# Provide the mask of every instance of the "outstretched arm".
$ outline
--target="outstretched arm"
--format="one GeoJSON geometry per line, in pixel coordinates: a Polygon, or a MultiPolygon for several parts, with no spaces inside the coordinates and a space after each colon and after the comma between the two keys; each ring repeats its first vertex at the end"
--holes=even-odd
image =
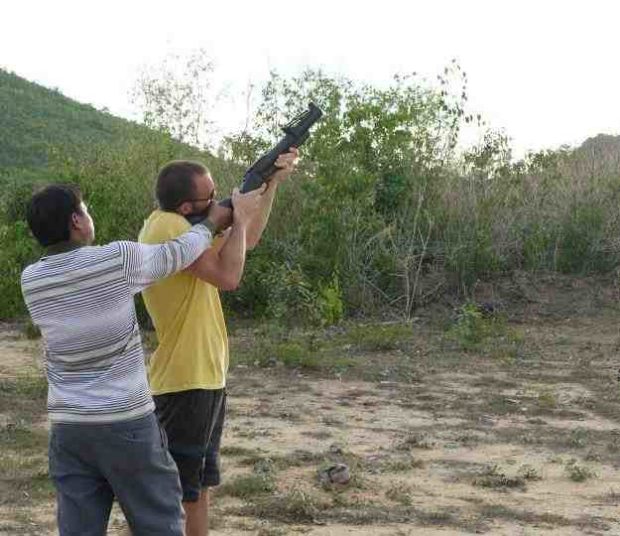
{"type": "Polygon", "coordinates": [[[288,178],[296,168],[299,157],[299,150],[293,147],[289,152],[279,156],[275,163],[276,166],[280,168],[271,178],[267,184],[267,189],[262,195],[260,199],[260,208],[258,214],[248,226],[246,244],[248,250],[254,249],[258,243],[267,225],[278,186],[288,178]]]}
{"type": "Polygon", "coordinates": [[[179,237],[161,244],[151,245],[134,242],[122,241],[117,242],[122,259],[125,278],[132,294],[136,294],[146,287],[158,280],[169,276],[185,268],[191,264],[208,248],[212,241],[211,232],[203,224],[196,224],[188,231],[179,237]]]}

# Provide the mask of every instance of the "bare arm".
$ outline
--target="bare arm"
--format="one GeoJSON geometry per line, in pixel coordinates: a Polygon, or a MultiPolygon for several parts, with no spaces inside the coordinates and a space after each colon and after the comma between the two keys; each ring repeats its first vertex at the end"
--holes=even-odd
{"type": "Polygon", "coordinates": [[[211,249],[204,252],[195,262],[185,269],[185,271],[204,281],[213,285],[221,290],[233,290],[238,287],[243,273],[245,263],[247,234],[247,226],[233,224],[216,243],[211,249]]]}
{"type": "Polygon", "coordinates": [[[268,183],[268,187],[265,193],[261,196],[259,212],[257,216],[250,224],[247,231],[247,249],[250,250],[254,249],[259,242],[267,225],[272,208],[275,196],[279,183],[272,181],[268,183]]]}
{"type": "Polygon", "coordinates": [[[251,221],[257,219],[260,206],[260,198],[264,192],[264,188],[245,194],[242,199],[237,190],[233,194],[233,226],[225,232],[223,236],[207,255],[203,254],[192,264],[186,268],[187,272],[202,280],[211,284],[222,290],[233,290],[238,287],[242,276],[245,262],[246,252],[247,231],[251,221]]]}
{"type": "Polygon", "coordinates": [[[299,158],[299,152],[297,148],[293,148],[287,153],[279,156],[275,164],[280,168],[272,177],[267,184],[267,190],[261,195],[259,212],[256,217],[251,221],[247,231],[247,249],[251,250],[258,244],[268,222],[276,192],[279,185],[290,176],[295,169],[299,158]]]}

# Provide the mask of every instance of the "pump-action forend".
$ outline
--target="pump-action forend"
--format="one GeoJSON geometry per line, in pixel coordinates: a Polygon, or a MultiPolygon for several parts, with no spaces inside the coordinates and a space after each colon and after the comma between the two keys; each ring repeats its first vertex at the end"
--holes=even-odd
{"type": "MultiPolygon", "coordinates": [[[[303,112],[294,118],[286,125],[282,129],[285,135],[273,148],[257,160],[245,173],[240,191],[242,194],[257,189],[272,175],[279,169],[274,165],[279,155],[286,153],[293,147],[300,147],[308,138],[310,133],[309,130],[321,117],[324,113],[314,103],[310,102],[307,110],[303,112]]],[[[232,207],[231,198],[226,198],[217,204],[228,207],[232,207]]]]}

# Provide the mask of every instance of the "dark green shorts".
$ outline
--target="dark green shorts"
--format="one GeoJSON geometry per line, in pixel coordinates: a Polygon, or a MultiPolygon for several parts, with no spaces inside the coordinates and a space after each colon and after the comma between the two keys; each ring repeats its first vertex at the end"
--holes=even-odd
{"type": "Polygon", "coordinates": [[[219,452],[226,408],[226,393],[224,389],[213,390],[197,389],[154,396],[157,416],[165,430],[168,438],[170,452],[178,467],[183,493],[183,501],[196,502],[203,488],[219,485],[220,479],[219,452]]]}

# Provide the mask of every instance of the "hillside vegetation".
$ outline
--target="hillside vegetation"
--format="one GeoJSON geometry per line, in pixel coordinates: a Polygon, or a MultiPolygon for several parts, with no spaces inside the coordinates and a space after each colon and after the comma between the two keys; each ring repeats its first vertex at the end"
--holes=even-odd
{"type": "Polygon", "coordinates": [[[0,168],[42,167],[48,163],[48,152],[51,147],[64,146],[73,150],[82,149],[94,143],[109,142],[121,136],[126,136],[139,130],[139,126],[96,109],[89,105],[79,103],[66,97],[56,90],[52,90],[26,80],[10,72],[0,70],[0,117],[2,117],[2,127],[0,131],[0,168]]]}
{"type": "MultiPolygon", "coordinates": [[[[462,155],[456,149],[462,127],[480,119],[467,113],[467,77],[456,64],[449,65],[434,86],[414,76],[397,76],[388,88],[363,86],[313,70],[289,79],[274,75],[263,91],[249,131],[224,139],[216,158],[180,145],[164,134],[137,128],[5,73],[0,88],[4,101],[32,102],[30,106],[12,106],[13,140],[32,140],[29,150],[27,143],[1,146],[6,166],[42,163],[36,149],[45,137],[36,130],[38,120],[54,141],[53,132],[64,133],[61,142],[82,144],[79,153],[68,149],[53,152],[42,173],[51,178],[76,182],[84,189],[96,221],[99,242],[136,237],[142,221],[152,207],[152,179],[160,165],[173,158],[189,156],[207,160],[222,195],[238,182],[244,168],[279,136],[279,126],[313,100],[326,112],[304,149],[300,171],[280,192],[268,230],[261,245],[249,258],[243,286],[225,298],[227,307],[242,315],[325,324],[337,323],[342,317],[381,313],[409,319],[417,308],[448,293],[467,297],[477,282],[516,270],[586,274],[613,271],[618,262],[620,227],[620,155],[618,139],[605,135],[587,141],[582,147],[532,154],[517,163],[512,160],[509,142],[503,134],[488,130],[480,143],[462,155]],[[132,127],[131,136],[114,135],[132,127]]],[[[21,268],[38,256],[23,221],[23,203],[38,176],[31,171],[5,171],[3,205],[0,221],[1,314],[6,319],[24,313],[18,282],[21,268]]]]}

